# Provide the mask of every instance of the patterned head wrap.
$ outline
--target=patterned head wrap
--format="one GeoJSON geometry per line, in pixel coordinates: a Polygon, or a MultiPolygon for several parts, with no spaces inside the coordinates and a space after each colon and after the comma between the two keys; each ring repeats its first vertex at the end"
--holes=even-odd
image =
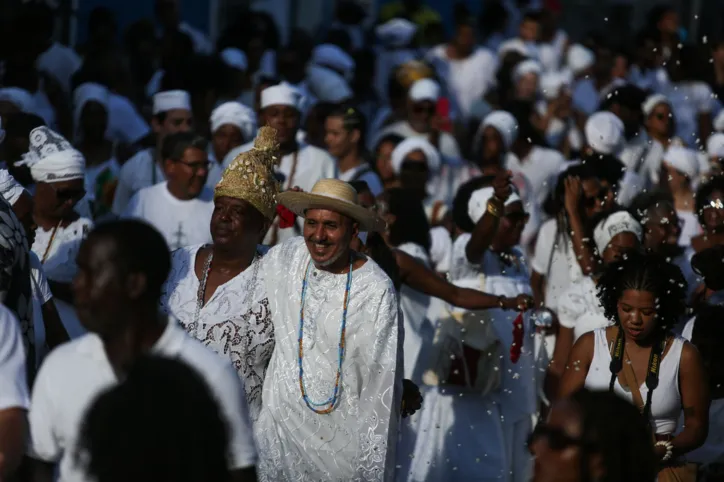
{"type": "Polygon", "coordinates": [[[262,213],[267,219],[272,220],[276,214],[276,199],[279,189],[278,182],[274,175],[274,167],[279,159],[278,152],[279,146],[276,129],[266,126],[259,130],[252,149],[237,156],[224,172],[221,180],[215,187],[215,197],[229,197],[247,201],[262,213]]]}

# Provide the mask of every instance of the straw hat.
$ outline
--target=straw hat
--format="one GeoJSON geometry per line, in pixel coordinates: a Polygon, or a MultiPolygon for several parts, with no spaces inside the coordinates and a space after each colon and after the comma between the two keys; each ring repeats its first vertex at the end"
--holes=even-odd
{"type": "Polygon", "coordinates": [[[360,231],[371,232],[382,231],[385,227],[385,222],[373,212],[359,205],[356,190],[348,183],[335,179],[321,179],[313,187],[310,193],[290,191],[281,193],[277,196],[278,202],[299,216],[304,216],[305,211],[312,209],[325,209],[338,212],[353,219],[360,224],[360,231]]]}

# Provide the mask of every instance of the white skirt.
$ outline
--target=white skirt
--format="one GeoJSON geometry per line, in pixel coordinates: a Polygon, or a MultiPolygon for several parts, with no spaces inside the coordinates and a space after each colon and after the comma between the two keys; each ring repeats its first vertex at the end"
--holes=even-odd
{"type": "Polygon", "coordinates": [[[500,414],[497,404],[490,397],[484,398],[468,393],[463,393],[445,388],[443,394],[439,388],[430,388],[426,393],[419,421],[413,427],[416,432],[414,450],[403,442],[398,447],[398,462],[409,458],[408,468],[399,463],[397,481],[418,482],[477,482],[500,481],[505,475],[505,447],[500,414]]]}

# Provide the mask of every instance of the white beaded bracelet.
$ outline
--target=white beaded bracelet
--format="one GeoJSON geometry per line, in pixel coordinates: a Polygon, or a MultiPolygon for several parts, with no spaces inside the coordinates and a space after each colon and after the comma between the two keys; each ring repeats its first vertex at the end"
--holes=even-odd
{"type": "Polygon", "coordinates": [[[667,461],[671,459],[673,455],[673,444],[669,441],[659,441],[655,443],[655,447],[657,446],[661,446],[665,448],[666,452],[662,459],[662,461],[667,461]]]}

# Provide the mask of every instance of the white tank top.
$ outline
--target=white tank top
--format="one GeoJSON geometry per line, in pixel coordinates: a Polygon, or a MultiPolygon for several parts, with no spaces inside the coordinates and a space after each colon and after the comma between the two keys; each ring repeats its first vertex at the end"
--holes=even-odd
{"type": "MultiPolygon", "coordinates": [[[[682,408],[678,380],[681,353],[685,340],[677,335],[662,361],[660,369],[659,384],[653,393],[651,407],[651,422],[657,434],[669,434],[675,432],[682,408]]],[[[611,377],[610,367],[611,357],[605,329],[595,329],[594,334],[594,355],[585,382],[585,387],[591,390],[608,390],[611,377]]],[[[614,392],[621,397],[633,403],[633,395],[621,386],[617,378],[614,385],[614,392]]],[[[639,389],[643,400],[646,401],[648,390],[644,382],[639,389]]]]}

